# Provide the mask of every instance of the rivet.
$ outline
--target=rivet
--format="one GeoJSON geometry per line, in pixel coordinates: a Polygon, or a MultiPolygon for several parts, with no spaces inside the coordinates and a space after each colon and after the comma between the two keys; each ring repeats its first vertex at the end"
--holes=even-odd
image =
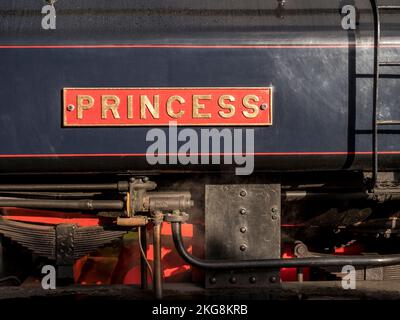
{"type": "Polygon", "coordinates": [[[266,110],[268,107],[268,105],[264,103],[260,106],[261,111],[262,110],[266,110]]]}
{"type": "Polygon", "coordinates": [[[241,227],[240,230],[241,233],[245,233],[247,231],[246,227],[241,227]]]}
{"type": "Polygon", "coordinates": [[[240,191],[240,195],[241,197],[245,197],[247,194],[246,189],[245,191],[244,189],[240,191]]]}
{"type": "Polygon", "coordinates": [[[279,216],[278,215],[278,211],[279,213],[278,207],[275,206],[271,208],[271,212],[272,212],[271,218],[274,220],[277,220],[279,216]]]}
{"type": "Polygon", "coordinates": [[[247,249],[247,245],[243,244],[241,246],[240,244],[240,249],[241,251],[245,251],[247,249]]]}
{"type": "Polygon", "coordinates": [[[240,214],[243,215],[244,215],[248,212],[247,211],[245,208],[241,208],[240,210],[240,214]]]}
{"type": "Polygon", "coordinates": [[[75,106],[71,104],[67,106],[67,110],[69,111],[73,111],[75,108],[75,106]]]}
{"type": "Polygon", "coordinates": [[[216,284],[217,280],[215,277],[211,277],[209,280],[210,283],[212,284],[216,284]]]}
{"type": "Polygon", "coordinates": [[[256,283],[256,277],[255,276],[251,276],[249,279],[249,282],[253,284],[256,283]]]}
{"type": "Polygon", "coordinates": [[[237,282],[237,278],[233,276],[231,278],[230,276],[229,282],[232,284],[236,284],[237,282]]]}
{"type": "Polygon", "coordinates": [[[272,283],[276,283],[277,281],[277,277],[273,276],[272,275],[269,279],[270,282],[272,283]]]}

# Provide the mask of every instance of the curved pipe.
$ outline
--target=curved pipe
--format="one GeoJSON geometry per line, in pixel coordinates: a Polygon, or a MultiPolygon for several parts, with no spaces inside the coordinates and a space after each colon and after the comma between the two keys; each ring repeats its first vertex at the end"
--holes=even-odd
{"type": "Polygon", "coordinates": [[[181,222],[172,222],[172,233],[175,246],[178,252],[185,261],[194,266],[204,269],[239,269],[276,268],[285,268],[308,267],[318,267],[341,266],[347,265],[358,266],[384,266],[400,264],[400,254],[392,255],[357,256],[334,256],[313,258],[283,259],[251,260],[205,260],[197,258],[188,253],[185,248],[183,243],[181,231],[181,222]]]}

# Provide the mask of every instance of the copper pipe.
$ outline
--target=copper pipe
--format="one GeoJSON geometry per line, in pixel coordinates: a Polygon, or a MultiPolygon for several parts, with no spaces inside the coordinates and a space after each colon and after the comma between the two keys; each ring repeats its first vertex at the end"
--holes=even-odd
{"type": "Polygon", "coordinates": [[[126,218],[118,217],[117,220],[117,225],[123,227],[141,227],[145,226],[148,222],[148,218],[145,216],[132,216],[134,217],[126,218]]]}
{"type": "Polygon", "coordinates": [[[155,223],[153,229],[153,242],[154,252],[153,271],[154,275],[153,276],[153,286],[156,299],[162,299],[163,284],[162,273],[161,249],[161,233],[162,223],[155,223]]]}
{"type": "MultiPolygon", "coordinates": [[[[141,289],[146,289],[148,288],[147,277],[147,269],[148,267],[145,259],[146,258],[141,255],[140,263],[141,277],[141,289]]],[[[145,255],[147,252],[147,230],[146,226],[141,226],[143,227],[139,227],[141,231],[140,234],[140,239],[145,255]]]]}

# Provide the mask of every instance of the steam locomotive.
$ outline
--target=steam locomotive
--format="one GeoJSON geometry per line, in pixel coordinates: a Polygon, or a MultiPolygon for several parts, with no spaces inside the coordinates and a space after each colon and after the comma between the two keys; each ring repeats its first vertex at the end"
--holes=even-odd
{"type": "MultiPolygon", "coordinates": [[[[294,268],[297,281],[304,281],[305,270],[311,271],[307,280],[338,280],[344,265],[354,266],[359,280],[400,280],[400,254],[395,253],[398,245],[400,136],[400,110],[397,105],[400,47],[399,7],[388,1],[308,1],[304,0],[238,1],[201,1],[189,4],[184,1],[69,1],[59,0],[49,5],[56,14],[56,28],[41,29],[43,1],[5,0],[0,4],[1,27],[0,48],[0,168],[2,180],[0,187],[0,231],[3,241],[3,264],[21,265],[12,252],[27,249],[33,264],[55,264],[59,279],[73,279],[78,260],[98,249],[133,232],[140,232],[136,259],[141,267],[141,286],[147,288],[149,273],[148,239],[152,239],[153,261],[151,282],[154,286],[157,297],[161,297],[167,261],[162,256],[163,243],[170,240],[177,267],[188,266],[191,275],[201,274],[195,282],[208,289],[267,288],[279,286],[285,279],[283,268],[294,268]],[[254,162],[251,174],[235,175],[235,156],[245,155],[254,162]],[[354,6],[356,14],[355,29],[343,29],[344,5],[354,6]],[[161,142],[153,157],[166,156],[166,163],[149,160],[149,152],[156,135],[161,142]],[[182,236],[186,224],[192,226],[192,250],[190,254],[182,236]],[[192,136],[201,137],[209,129],[205,150],[204,139],[189,143],[192,136]],[[162,229],[171,228],[171,236],[162,234],[162,229]],[[84,225],[84,219],[92,219],[94,224],[84,225]],[[293,258],[281,259],[285,253],[293,258]]],[[[2,267],[0,275],[10,276],[9,269],[2,267]]]]}

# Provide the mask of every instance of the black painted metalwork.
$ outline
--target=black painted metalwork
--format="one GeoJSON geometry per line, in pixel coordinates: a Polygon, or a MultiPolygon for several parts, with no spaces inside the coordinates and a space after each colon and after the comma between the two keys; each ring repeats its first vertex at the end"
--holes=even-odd
{"type": "MultiPolygon", "coordinates": [[[[221,185],[206,185],[205,204],[205,259],[228,259],[232,260],[267,259],[281,258],[281,224],[280,209],[281,199],[281,184],[225,184],[221,185]]],[[[274,283],[278,282],[279,276],[279,269],[261,270],[250,270],[229,270],[219,271],[211,270],[207,271],[205,284],[206,288],[223,288],[240,287],[244,288],[255,287],[268,287],[271,283],[270,279],[275,279],[274,283]]]]}
{"type": "Polygon", "coordinates": [[[105,183],[85,184],[81,183],[77,184],[0,184],[0,191],[55,191],[101,191],[106,190],[129,191],[129,183],[126,181],[121,181],[116,183],[105,183]]]}
{"type": "Polygon", "coordinates": [[[57,279],[65,284],[67,283],[72,284],[74,280],[73,267],[75,259],[74,260],[75,242],[75,231],[78,226],[71,224],[60,224],[55,227],[55,233],[56,231],[55,240],[56,238],[55,247],[55,253],[57,269],[57,279]]]}
{"type": "Polygon", "coordinates": [[[196,267],[204,269],[217,270],[235,269],[236,270],[254,269],[283,268],[310,267],[319,267],[340,266],[351,265],[356,267],[359,266],[383,266],[396,265],[400,264],[400,254],[388,255],[358,256],[332,256],[312,258],[280,259],[250,260],[244,260],[240,261],[236,260],[206,260],[195,257],[186,251],[183,241],[181,231],[181,223],[175,221],[172,225],[172,234],[175,246],[181,257],[188,263],[196,267]]]}
{"type": "MultiPolygon", "coordinates": [[[[64,261],[62,255],[57,257],[56,251],[61,248],[65,253],[68,240],[64,240],[56,238],[61,235],[62,230],[55,227],[21,222],[5,219],[0,217],[0,234],[7,238],[17,242],[37,255],[45,258],[59,262],[64,261]]],[[[124,235],[127,231],[119,230],[106,230],[100,226],[92,226],[88,227],[78,227],[72,231],[63,235],[74,236],[73,247],[73,258],[77,259],[89,253],[106,244],[118,239],[124,235]]]]}
{"type": "Polygon", "coordinates": [[[80,210],[122,210],[124,207],[124,202],[117,200],[93,200],[89,199],[75,200],[53,200],[31,199],[20,199],[16,198],[14,199],[0,199],[0,207],[10,207],[29,208],[52,209],[80,210]]]}

